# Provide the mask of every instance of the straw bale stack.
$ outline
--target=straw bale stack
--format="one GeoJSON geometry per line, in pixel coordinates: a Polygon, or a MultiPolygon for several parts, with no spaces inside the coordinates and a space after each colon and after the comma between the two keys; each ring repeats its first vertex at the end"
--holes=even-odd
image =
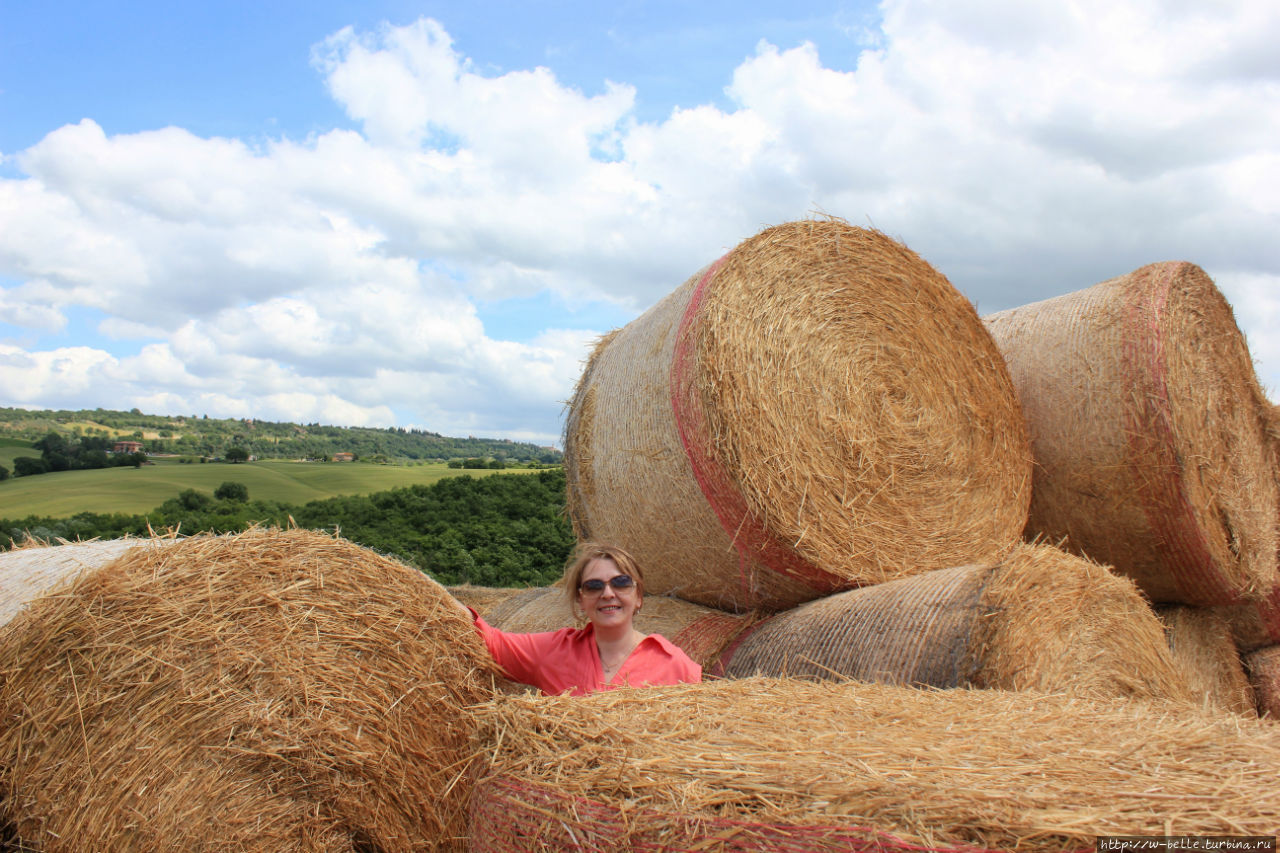
{"type": "Polygon", "coordinates": [[[999,559],[1022,533],[1029,499],[1030,463],[1025,426],[1004,364],[970,303],[922,258],[883,234],[833,220],[790,223],[763,230],[690,279],[637,320],[599,341],[570,403],[565,435],[569,513],[579,537],[619,543],[639,559],[650,590],[726,610],[781,609],[836,591],[976,559],[999,559]]]}
{"type": "MultiPolygon", "coordinates": [[[[661,634],[685,652],[693,661],[708,669],[718,660],[721,653],[754,619],[750,614],[733,614],[701,606],[668,596],[645,595],[641,610],[634,617],[635,628],[645,634],[661,634]]],[[[488,623],[502,630],[514,632],[543,632],[574,626],[579,623],[560,586],[535,589],[513,590],[512,594],[493,604],[487,612],[478,610],[488,623]]]]}
{"type": "Polygon", "coordinates": [[[490,612],[506,600],[527,592],[527,588],[521,587],[512,588],[461,585],[445,587],[447,591],[461,603],[476,610],[481,616],[488,620],[490,612]]]}
{"type": "Polygon", "coordinates": [[[942,570],[831,596],[777,615],[751,629],[721,657],[723,674],[737,678],[759,675],[827,679],[851,679],[942,687],[970,686],[1014,690],[1035,690],[1097,696],[1130,696],[1188,703],[1194,700],[1187,679],[1177,671],[1159,622],[1130,580],[1111,574],[1106,568],[1048,546],[1024,544],[998,565],[974,565],[942,570]]]}
{"type": "Polygon", "coordinates": [[[1273,720],[1280,721],[1280,645],[1273,645],[1252,652],[1245,656],[1244,662],[1247,669],[1257,702],[1258,712],[1273,720]]]}
{"type": "Polygon", "coordinates": [[[29,603],[72,581],[78,576],[106,565],[131,548],[145,545],[149,547],[158,546],[173,540],[161,539],[124,539],[102,540],[54,545],[33,542],[13,550],[0,552],[0,627],[4,626],[29,603]]]}
{"type": "Polygon", "coordinates": [[[1266,646],[1280,643],[1280,583],[1278,583],[1265,598],[1261,600],[1214,608],[1218,612],[1222,614],[1231,627],[1235,641],[1242,653],[1266,646]]]}
{"type": "Polygon", "coordinates": [[[1262,596],[1276,583],[1279,499],[1274,445],[1268,435],[1269,408],[1230,306],[1204,271],[1192,264],[1169,262],[1149,265],[1081,291],[983,318],[1006,358],[1030,428],[1036,464],[1034,489],[1026,535],[1060,543],[1134,578],[1150,599],[1159,602],[1218,605],[1262,596]]]}
{"type": "Polygon", "coordinates": [[[488,656],[473,628],[444,590],[419,572],[338,538],[304,531],[253,530],[237,536],[194,537],[159,548],[135,548],[55,595],[35,602],[0,632],[0,822],[9,821],[23,840],[47,853],[62,851],[399,851],[461,848],[465,833],[466,765],[472,733],[462,708],[491,697],[488,656]]]}
{"type": "Polygon", "coordinates": [[[1227,622],[1221,614],[1211,609],[1182,606],[1164,606],[1157,608],[1157,615],[1164,626],[1168,643],[1178,669],[1186,678],[1192,690],[1207,710],[1257,716],[1257,706],[1255,696],[1227,622]]]}
{"type": "Polygon", "coordinates": [[[1270,835],[1280,823],[1275,781],[1280,771],[1280,728],[1268,722],[1136,702],[999,691],[927,690],[871,683],[823,683],[755,678],[595,694],[587,697],[520,697],[482,707],[482,744],[492,758],[472,797],[472,850],[770,850],[774,851],[973,850],[1055,851],[1092,849],[1098,835],[1270,835]]]}

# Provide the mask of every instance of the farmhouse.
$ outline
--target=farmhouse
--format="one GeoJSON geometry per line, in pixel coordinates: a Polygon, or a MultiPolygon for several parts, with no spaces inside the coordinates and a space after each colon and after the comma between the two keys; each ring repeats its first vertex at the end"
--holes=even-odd
{"type": "Polygon", "coordinates": [[[128,454],[142,452],[142,443],[135,441],[122,441],[114,442],[113,453],[126,453],[128,454]]]}
{"type": "Polygon", "coordinates": [[[355,457],[354,453],[350,452],[339,452],[334,454],[333,455],[332,460],[336,462],[350,462],[354,461],[355,457]]]}

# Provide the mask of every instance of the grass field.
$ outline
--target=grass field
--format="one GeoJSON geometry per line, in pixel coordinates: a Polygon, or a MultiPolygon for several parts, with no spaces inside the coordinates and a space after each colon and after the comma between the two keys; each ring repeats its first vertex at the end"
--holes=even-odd
{"type": "MultiPolygon", "coordinates": [[[[185,464],[163,459],[137,469],[130,467],[60,472],[0,481],[0,518],[15,519],[31,515],[61,518],[87,511],[101,513],[118,512],[135,514],[150,510],[189,487],[210,494],[224,481],[245,483],[251,499],[274,500],[298,504],[339,495],[366,494],[417,484],[429,484],[451,475],[487,476],[498,471],[451,469],[443,464],[400,466],[357,463],[316,463],[270,460],[240,464],[185,464]]],[[[0,447],[0,460],[9,448],[0,447]]]]}
{"type": "Polygon", "coordinates": [[[41,454],[32,448],[31,442],[19,439],[5,438],[0,438],[0,464],[12,473],[14,467],[13,460],[19,456],[33,456],[37,457],[41,454]]]}

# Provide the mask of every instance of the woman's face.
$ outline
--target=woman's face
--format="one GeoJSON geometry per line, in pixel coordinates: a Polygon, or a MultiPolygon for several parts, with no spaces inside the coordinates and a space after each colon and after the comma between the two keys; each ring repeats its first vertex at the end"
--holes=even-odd
{"type": "Polygon", "coordinates": [[[622,573],[611,558],[595,558],[587,564],[582,575],[581,583],[594,579],[605,582],[605,588],[599,592],[583,590],[580,584],[577,597],[578,603],[588,618],[598,629],[623,626],[629,628],[642,600],[634,583],[625,589],[615,589],[608,581],[622,573]]]}

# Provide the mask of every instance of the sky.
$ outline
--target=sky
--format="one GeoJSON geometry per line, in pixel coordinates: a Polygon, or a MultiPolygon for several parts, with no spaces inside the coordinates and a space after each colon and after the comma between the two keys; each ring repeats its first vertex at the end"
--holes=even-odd
{"type": "Polygon", "coordinates": [[[701,267],[768,225],[824,214],[887,232],[921,254],[985,314],[1085,288],[1155,261],[1186,260],[1204,267],[1232,305],[1268,394],[1280,397],[1280,29],[1280,5],[1271,0],[885,0],[877,2],[521,2],[370,0],[137,2],[0,0],[0,405],[59,409],[102,408],[355,426],[398,427],[559,445],[565,407],[593,340],[635,318],[701,267]]]}

